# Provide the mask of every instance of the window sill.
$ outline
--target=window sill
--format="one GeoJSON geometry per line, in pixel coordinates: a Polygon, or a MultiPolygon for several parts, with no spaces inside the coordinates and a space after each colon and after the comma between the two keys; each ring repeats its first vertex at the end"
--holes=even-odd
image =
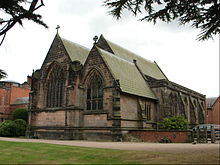
{"type": "Polygon", "coordinates": [[[83,115],[89,115],[92,114],[90,115],[95,114],[108,114],[108,111],[106,110],[85,110],[83,113],[83,115]]]}

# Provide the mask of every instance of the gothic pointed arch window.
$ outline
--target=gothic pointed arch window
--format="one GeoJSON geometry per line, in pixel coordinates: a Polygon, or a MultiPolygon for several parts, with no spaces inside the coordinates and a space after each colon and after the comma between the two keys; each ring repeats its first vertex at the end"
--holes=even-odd
{"type": "Polygon", "coordinates": [[[103,84],[101,78],[96,74],[94,74],[90,81],[88,85],[87,92],[87,110],[102,110],[103,108],[103,84]]]}
{"type": "Polygon", "coordinates": [[[63,103],[64,84],[64,75],[63,70],[59,65],[55,65],[52,69],[49,75],[47,83],[47,107],[61,107],[63,103]]]}

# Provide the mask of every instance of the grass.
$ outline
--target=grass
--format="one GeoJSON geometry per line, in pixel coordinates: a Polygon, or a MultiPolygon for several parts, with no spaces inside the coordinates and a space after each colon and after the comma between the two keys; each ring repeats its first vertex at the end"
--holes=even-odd
{"type": "Polygon", "coordinates": [[[130,151],[107,149],[99,149],[95,148],[79,147],[60,145],[39,143],[10,142],[0,141],[0,164],[63,164],[218,164],[219,158],[218,154],[215,155],[211,155],[207,153],[181,153],[183,154],[175,153],[164,153],[144,151],[130,151]]]}

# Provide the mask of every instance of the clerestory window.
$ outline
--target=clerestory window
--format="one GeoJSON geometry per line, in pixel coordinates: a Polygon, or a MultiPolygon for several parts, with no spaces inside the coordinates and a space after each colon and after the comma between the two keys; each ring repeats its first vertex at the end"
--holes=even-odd
{"type": "Polygon", "coordinates": [[[47,82],[47,107],[61,107],[63,102],[64,84],[63,71],[61,67],[57,66],[56,65],[50,73],[49,78],[47,82]]]}
{"type": "Polygon", "coordinates": [[[99,110],[103,109],[103,85],[101,80],[99,76],[95,74],[92,78],[88,86],[87,91],[87,110],[99,110]]]}

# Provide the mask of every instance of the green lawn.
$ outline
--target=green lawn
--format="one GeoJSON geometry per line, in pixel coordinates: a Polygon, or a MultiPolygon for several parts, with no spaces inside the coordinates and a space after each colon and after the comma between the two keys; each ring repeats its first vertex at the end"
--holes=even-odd
{"type": "Polygon", "coordinates": [[[201,154],[193,153],[194,154],[186,153],[182,154],[176,153],[164,153],[144,151],[128,151],[108,149],[99,149],[95,148],[79,147],[59,145],[39,143],[28,143],[12,142],[0,141],[0,164],[181,164],[185,163],[192,164],[217,164],[219,159],[218,154],[214,155],[210,155],[206,153],[199,153],[201,154]]]}

